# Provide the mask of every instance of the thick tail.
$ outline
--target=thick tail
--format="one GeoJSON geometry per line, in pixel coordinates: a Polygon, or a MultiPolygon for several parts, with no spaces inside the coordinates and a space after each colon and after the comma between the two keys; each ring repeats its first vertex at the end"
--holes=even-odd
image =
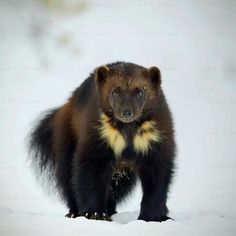
{"type": "Polygon", "coordinates": [[[55,163],[54,155],[52,146],[53,138],[53,130],[52,123],[56,110],[50,110],[43,117],[36,125],[31,132],[29,136],[28,147],[29,152],[30,156],[30,161],[36,171],[36,174],[41,176],[42,172],[46,171],[47,173],[47,177],[50,177],[54,169],[55,163]]]}

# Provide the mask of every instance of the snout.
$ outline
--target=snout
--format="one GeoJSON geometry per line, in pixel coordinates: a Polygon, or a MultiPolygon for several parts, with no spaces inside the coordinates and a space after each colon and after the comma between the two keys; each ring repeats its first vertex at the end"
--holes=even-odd
{"type": "Polygon", "coordinates": [[[130,110],[126,110],[121,112],[121,116],[126,119],[130,119],[133,115],[133,112],[130,110]]]}
{"type": "Polygon", "coordinates": [[[121,110],[119,113],[118,115],[117,113],[117,118],[123,122],[127,123],[130,122],[134,121],[135,120],[135,116],[134,111],[131,110],[133,109],[123,109],[125,110],[121,110]]]}
{"type": "Polygon", "coordinates": [[[129,123],[133,122],[141,117],[142,107],[138,106],[134,101],[133,102],[131,97],[130,99],[131,101],[127,101],[127,99],[124,101],[116,101],[111,103],[113,110],[113,114],[116,119],[124,123],[129,123]]]}

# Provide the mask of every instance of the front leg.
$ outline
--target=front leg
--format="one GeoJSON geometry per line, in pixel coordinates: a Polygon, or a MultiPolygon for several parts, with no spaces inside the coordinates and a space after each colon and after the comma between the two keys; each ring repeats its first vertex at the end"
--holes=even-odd
{"type": "Polygon", "coordinates": [[[166,204],[168,189],[170,182],[173,169],[173,165],[169,158],[165,156],[156,155],[155,153],[151,153],[153,154],[143,157],[139,165],[139,173],[141,181],[143,192],[143,196],[141,204],[141,209],[140,214],[138,218],[139,219],[147,221],[157,221],[161,222],[171,218],[167,217],[168,210],[166,204]]]}
{"type": "Polygon", "coordinates": [[[88,150],[88,152],[81,154],[75,159],[75,163],[73,171],[73,187],[76,198],[77,205],[79,210],[78,213],[80,216],[84,216],[89,219],[106,220],[111,221],[110,217],[108,217],[107,212],[107,202],[108,188],[111,180],[112,174],[111,160],[106,156],[104,152],[95,151],[88,150]]]}

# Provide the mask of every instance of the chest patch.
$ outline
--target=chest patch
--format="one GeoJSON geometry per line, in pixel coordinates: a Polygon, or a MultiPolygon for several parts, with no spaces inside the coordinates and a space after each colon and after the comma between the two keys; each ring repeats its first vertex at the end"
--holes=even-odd
{"type": "Polygon", "coordinates": [[[101,125],[99,128],[101,137],[102,137],[111,148],[113,151],[116,157],[119,157],[124,149],[126,148],[126,142],[123,136],[118,129],[117,129],[111,125],[109,119],[105,114],[101,114],[100,117],[101,125]]]}
{"type": "Polygon", "coordinates": [[[161,140],[160,132],[156,129],[154,121],[145,121],[138,129],[136,135],[134,136],[133,143],[135,152],[144,154],[148,152],[149,149],[152,142],[160,142],[161,140]]]}
{"type": "MultiPolygon", "coordinates": [[[[125,138],[119,130],[111,124],[109,117],[107,117],[103,112],[100,116],[100,120],[101,124],[99,127],[100,136],[107,144],[113,151],[116,157],[120,157],[122,153],[125,149],[127,147],[127,143],[125,138]]],[[[151,143],[156,142],[161,142],[161,137],[160,133],[157,129],[154,121],[145,121],[137,130],[133,138],[133,147],[135,152],[138,153],[144,154],[148,152],[148,151],[151,147],[151,143]]]]}

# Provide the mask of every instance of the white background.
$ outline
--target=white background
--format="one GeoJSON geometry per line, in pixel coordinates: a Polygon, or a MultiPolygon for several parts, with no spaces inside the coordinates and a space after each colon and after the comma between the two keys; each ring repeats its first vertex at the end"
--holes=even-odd
{"type": "Polygon", "coordinates": [[[232,0],[207,0],[203,1],[173,0],[80,1],[72,0],[66,2],[53,0],[35,1],[31,0],[11,1],[1,0],[0,5],[0,235],[150,235],[236,235],[236,190],[235,186],[236,156],[236,46],[236,2],[232,0]],[[114,216],[114,222],[89,221],[83,218],[71,219],[63,218],[67,210],[54,194],[48,196],[36,180],[27,162],[26,142],[25,138],[30,129],[32,123],[42,111],[62,105],[74,90],[89,74],[97,66],[119,60],[133,62],[147,67],[154,65],[162,70],[162,85],[172,110],[176,127],[176,138],[178,146],[177,168],[168,203],[170,214],[175,220],[162,223],[136,221],[141,197],[140,185],[136,190],[119,209],[120,213],[114,216]]]}

